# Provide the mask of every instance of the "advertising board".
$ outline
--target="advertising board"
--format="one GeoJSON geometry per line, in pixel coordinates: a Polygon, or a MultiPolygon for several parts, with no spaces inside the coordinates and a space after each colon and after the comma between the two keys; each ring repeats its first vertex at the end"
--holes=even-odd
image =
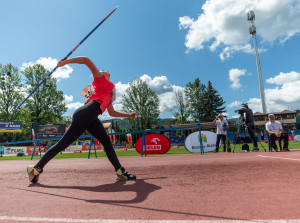
{"type": "Polygon", "coordinates": [[[33,123],[33,127],[35,135],[35,139],[39,139],[54,138],[61,138],[65,132],[65,129],[66,125],[64,124],[53,124],[37,123],[33,123]]]}
{"type": "Polygon", "coordinates": [[[295,135],[293,139],[296,141],[300,141],[300,135],[295,135]]]}
{"type": "MultiPolygon", "coordinates": [[[[163,154],[169,151],[170,147],[170,143],[168,139],[163,135],[157,134],[150,134],[145,136],[146,152],[146,154],[163,154]]],[[[142,150],[142,137],[141,137],[137,140],[136,145],[136,151],[141,154],[142,150]]]]}
{"type": "MultiPolygon", "coordinates": [[[[216,146],[216,133],[208,131],[201,131],[201,132],[203,147],[204,152],[210,152],[215,150],[216,146]]],[[[193,153],[200,153],[201,151],[200,146],[200,142],[199,131],[192,133],[186,138],[185,143],[185,148],[189,151],[193,153]]]]}
{"type": "Polygon", "coordinates": [[[0,132],[22,132],[22,122],[20,121],[9,121],[1,120],[0,123],[0,132]]]}

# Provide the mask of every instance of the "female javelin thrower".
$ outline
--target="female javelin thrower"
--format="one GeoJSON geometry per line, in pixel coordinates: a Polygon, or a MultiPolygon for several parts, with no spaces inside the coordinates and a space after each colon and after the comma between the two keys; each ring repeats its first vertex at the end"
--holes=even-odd
{"type": "Polygon", "coordinates": [[[27,171],[30,182],[35,183],[38,181],[38,177],[43,171],[44,166],[56,155],[60,152],[65,149],[74,141],[86,130],[90,132],[103,146],[108,158],[115,169],[117,177],[116,180],[135,180],[136,176],[125,171],[124,167],[122,167],[112,146],[110,139],[98,117],[101,114],[107,109],[110,116],[115,117],[130,117],[134,118],[137,114],[136,113],[126,114],[115,111],[112,103],[115,99],[115,85],[110,80],[110,74],[106,71],[99,71],[93,62],[88,57],[78,57],[65,60],[60,60],[56,66],[61,67],[67,64],[75,63],[76,64],[85,64],[91,71],[94,78],[93,83],[94,92],[84,105],[76,110],[73,115],[71,125],[60,140],[55,145],[50,148],[35,166],[31,165],[27,166],[27,171]]]}

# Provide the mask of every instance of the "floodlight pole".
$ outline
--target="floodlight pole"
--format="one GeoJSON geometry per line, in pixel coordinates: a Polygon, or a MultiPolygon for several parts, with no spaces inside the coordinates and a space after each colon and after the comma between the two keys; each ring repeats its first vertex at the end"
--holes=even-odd
{"type": "Polygon", "coordinates": [[[260,93],[262,105],[263,114],[267,112],[265,96],[264,92],[264,88],[263,84],[261,71],[259,57],[257,45],[256,38],[256,28],[254,24],[255,16],[254,12],[253,11],[249,11],[247,14],[247,19],[251,24],[250,29],[249,27],[249,32],[252,36],[254,42],[254,46],[256,54],[256,61],[258,74],[259,80],[260,93]]]}

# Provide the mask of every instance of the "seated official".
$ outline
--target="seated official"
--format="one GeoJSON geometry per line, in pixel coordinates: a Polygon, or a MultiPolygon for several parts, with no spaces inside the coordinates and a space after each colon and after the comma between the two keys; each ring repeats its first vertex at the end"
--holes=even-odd
{"type": "Polygon", "coordinates": [[[280,139],[279,140],[283,139],[284,141],[284,147],[283,145],[284,151],[290,151],[288,148],[288,140],[289,142],[288,134],[286,133],[284,133],[284,131],[280,122],[276,121],[275,120],[275,116],[274,114],[270,114],[268,115],[269,119],[269,123],[268,121],[265,126],[266,128],[266,130],[269,135],[270,142],[272,147],[276,152],[278,151],[276,143],[275,144],[276,139],[280,139]]]}

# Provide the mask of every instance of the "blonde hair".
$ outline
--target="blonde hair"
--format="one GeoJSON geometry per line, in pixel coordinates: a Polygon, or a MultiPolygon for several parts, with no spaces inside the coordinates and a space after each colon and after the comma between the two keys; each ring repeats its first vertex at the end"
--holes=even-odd
{"type": "Polygon", "coordinates": [[[107,71],[103,70],[99,70],[99,72],[103,75],[105,75],[109,80],[110,78],[110,73],[107,71]]]}

